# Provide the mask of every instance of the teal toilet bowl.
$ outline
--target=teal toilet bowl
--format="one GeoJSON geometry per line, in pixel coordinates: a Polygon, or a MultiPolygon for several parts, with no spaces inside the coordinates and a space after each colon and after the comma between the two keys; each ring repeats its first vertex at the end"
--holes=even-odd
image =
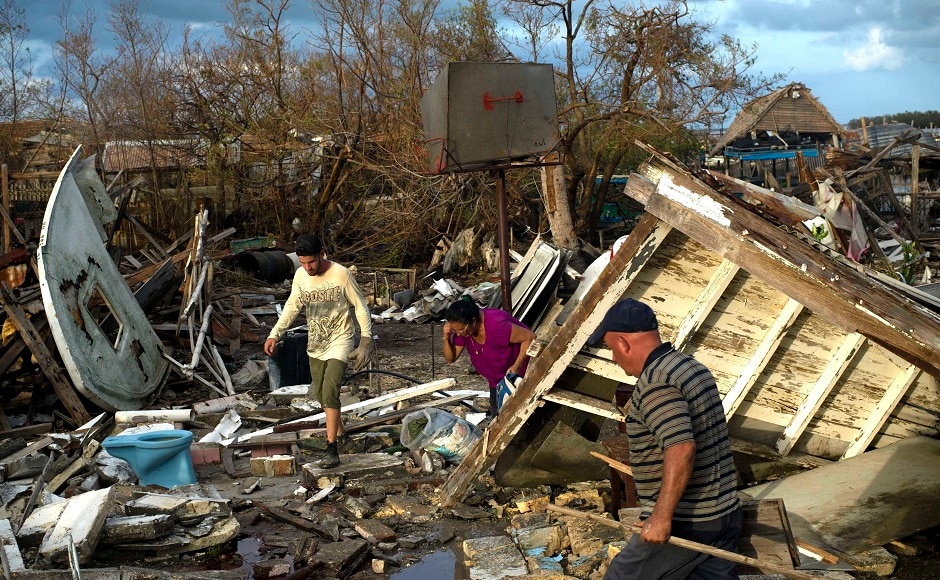
{"type": "Polygon", "coordinates": [[[102,443],[103,448],[111,455],[126,461],[138,476],[140,485],[156,484],[169,488],[181,485],[197,483],[190,452],[190,446],[193,439],[193,433],[185,430],[162,430],[129,435],[108,436],[102,443]]]}

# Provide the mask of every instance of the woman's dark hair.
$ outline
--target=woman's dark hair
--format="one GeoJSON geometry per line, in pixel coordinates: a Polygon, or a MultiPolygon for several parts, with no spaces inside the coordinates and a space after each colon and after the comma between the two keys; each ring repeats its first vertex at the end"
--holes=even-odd
{"type": "Polygon", "coordinates": [[[461,299],[449,306],[445,313],[445,317],[446,321],[463,323],[468,325],[478,320],[480,315],[480,308],[471,300],[465,300],[461,299]]]}

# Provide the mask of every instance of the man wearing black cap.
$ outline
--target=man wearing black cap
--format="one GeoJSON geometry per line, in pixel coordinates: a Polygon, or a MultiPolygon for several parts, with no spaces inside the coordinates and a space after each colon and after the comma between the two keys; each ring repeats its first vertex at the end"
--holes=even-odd
{"type": "Polygon", "coordinates": [[[625,414],[631,464],[641,507],[641,533],[633,535],[627,545],[611,562],[604,580],[684,579],[688,578],[737,579],[734,563],[665,543],[673,535],[735,552],[743,518],[736,490],[737,479],[721,399],[712,374],[705,366],[661,341],[656,316],[648,305],[631,298],[617,303],[607,312],[600,326],[587,340],[593,346],[603,341],[611,351],[615,362],[638,380],[625,414]]]}

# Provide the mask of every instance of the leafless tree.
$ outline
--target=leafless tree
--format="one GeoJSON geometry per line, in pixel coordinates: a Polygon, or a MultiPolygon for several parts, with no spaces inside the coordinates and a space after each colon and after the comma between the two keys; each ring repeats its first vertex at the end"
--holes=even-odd
{"type": "Polygon", "coordinates": [[[98,103],[98,96],[103,76],[110,65],[110,60],[99,52],[95,42],[98,14],[91,6],[86,5],[84,12],[78,15],[72,13],[72,6],[69,1],[63,5],[57,18],[63,35],[56,45],[55,55],[59,78],[68,100],[80,104],[82,110],[81,117],[88,123],[90,137],[86,140],[99,157],[103,154],[106,138],[102,131],[103,113],[98,103]]]}
{"type": "MultiPolygon", "coordinates": [[[[612,175],[631,169],[634,139],[639,138],[682,154],[698,149],[689,130],[723,119],[733,105],[762,91],[780,79],[749,76],[756,47],[746,47],[726,36],[714,42],[712,25],[693,19],[684,0],[675,0],[654,6],[567,0],[506,0],[504,11],[517,20],[534,55],[548,38],[537,38],[532,21],[560,21],[565,44],[554,55],[559,63],[556,78],[560,104],[559,116],[564,128],[562,146],[565,186],[554,189],[556,198],[545,203],[559,211],[549,211],[555,241],[575,250],[577,236],[588,238],[596,230],[612,175]]],[[[545,181],[562,182],[556,174],[545,181]]]]}
{"type": "Polygon", "coordinates": [[[5,129],[0,135],[0,160],[7,163],[14,163],[19,152],[19,143],[13,138],[15,129],[18,123],[23,120],[42,116],[43,110],[42,105],[49,90],[49,81],[34,78],[30,52],[26,42],[30,31],[25,20],[25,10],[17,0],[0,0],[0,120],[6,123],[5,129]]]}

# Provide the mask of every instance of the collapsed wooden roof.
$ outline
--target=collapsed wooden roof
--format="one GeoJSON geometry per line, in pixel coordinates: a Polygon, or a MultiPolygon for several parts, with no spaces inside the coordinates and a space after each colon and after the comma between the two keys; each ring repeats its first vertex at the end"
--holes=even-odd
{"type": "Polygon", "coordinates": [[[524,387],[508,400],[497,421],[489,429],[485,445],[477,445],[443,487],[442,498],[461,498],[476,475],[498,457],[536,408],[548,402],[584,409],[596,408],[599,415],[616,415],[612,390],[592,389],[590,380],[570,380],[571,370],[604,379],[608,385],[634,382],[610,358],[609,350],[586,348],[584,343],[610,306],[626,296],[646,301],[656,310],[663,338],[706,364],[716,376],[733,437],[768,446],[782,457],[794,450],[827,459],[846,458],[917,435],[936,436],[940,420],[940,314],[883,284],[878,277],[817,245],[804,229],[799,204],[785,198],[771,204],[774,194],[763,189],[765,204],[753,205],[724,190],[723,183],[711,174],[695,175],[648,147],[653,159],[630,178],[625,192],[645,205],[646,214],[560,326],[549,321],[536,330],[544,346],[530,364],[524,387]]]}
{"type": "Polygon", "coordinates": [[[753,131],[768,131],[779,135],[783,132],[835,134],[840,136],[842,128],[805,85],[798,83],[793,83],[785,87],[751,101],[744,105],[729,127],[727,131],[711,150],[710,155],[719,155],[729,143],[753,131]]]}

